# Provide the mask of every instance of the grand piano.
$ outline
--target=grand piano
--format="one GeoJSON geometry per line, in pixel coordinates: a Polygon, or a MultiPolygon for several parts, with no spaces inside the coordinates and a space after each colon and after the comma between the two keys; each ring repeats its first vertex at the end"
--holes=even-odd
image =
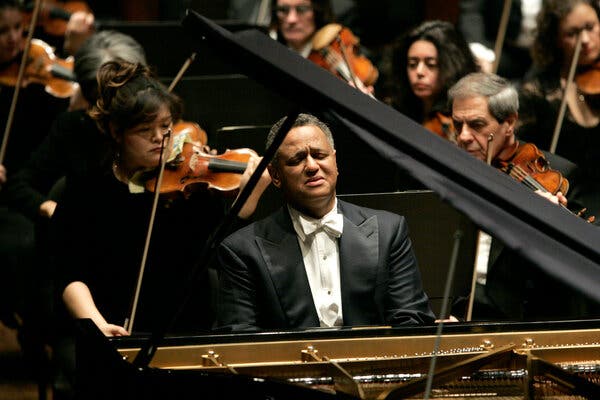
{"type": "MultiPolygon", "coordinates": [[[[102,399],[107,398],[198,398],[325,399],[332,398],[387,399],[416,398],[471,398],[527,399],[600,398],[600,320],[516,323],[474,322],[410,328],[362,327],[248,334],[219,334],[176,337],[139,336],[107,340],[89,320],[81,320],[77,350],[78,374],[77,391],[80,398],[102,399]],[[149,346],[155,349],[148,362],[136,362],[149,346]]],[[[183,22],[186,32],[200,42],[205,41],[226,61],[241,68],[249,77],[286,98],[297,108],[324,111],[375,151],[436,193],[441,200],[468,216],[475,224],[501,240],[516,253],[538,265],[540,269],[595,300],[600,299],[600,235],[598,228],[578,219],[540,198],[436,136],[423,132],[423,128],[392,109],[362,94],[286,49],[260,32],[251,30],[232,34],[190,10],[183,22]]]]}

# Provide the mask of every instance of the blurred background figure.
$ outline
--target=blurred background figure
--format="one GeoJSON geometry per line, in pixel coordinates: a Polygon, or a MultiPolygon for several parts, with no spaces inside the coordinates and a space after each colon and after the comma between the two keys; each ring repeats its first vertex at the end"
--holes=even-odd
{"type": "MultiPolygon", "coordinates": [[[[559,155],[577,164],[582,172],[579,181],[582,190],[580,201],[588,210],[591,215],[597,215],[600,210],[600,167],[597,162],[597,154],[600,147],[600,103],[597,96],[580,78],[585,77],[584,73],[593,73],[600,58],[600,10],[598,2],[590,0],[549,0],[544,2],[538,18],[538,30],[532,51],[535,70],[531,77],[524,82],[520,94],[520,119],[522,124],[518,130],[520,139],[534,143],[541,149],[554,151],[559,155]],[[566,80],[577,42],[578,36],[581,36],[581,50],[577,65],[576,84],[565,90],[566,80]],[[556,121],[563,97],[566,101],[566,112],[562,121],[556,121]],[[556,127],[559,134],[555,150],[550,149],[556,127]]],[[[598,81],[592,77],[591,82],[598,81]]]]}
{"type": "MultiPolygon", "coordinates": [[[[531,58],[529,50],[533,42],[533,37],[536,26],[535,19],[541,7],[542,0],[512,0],[508,22],[497,71],[499,75],[512,80],[520,81],[531,67],[531,58]]],[[[464,35],[484,72],[491,72],[492,66],[495,60],[494,50],[504,4],[504,0],[459,0],[459,8],[458,29],[464,35]]]]}
{"type": "Polygon", "coordinates": [[[454,132],[451,119],[451,111],[448,106],[447,95],[447,90],[462,77],[478,69],[474,59],[464,39],[451,22],[439,21],[426,21],[411,31],[404,37],[398,50],[394,62],[395,70],[399,80],[398,85],[398,96],[395,107],[410,118],[422,124],[436,134],[447,139],[454,140],[454,132]]]}

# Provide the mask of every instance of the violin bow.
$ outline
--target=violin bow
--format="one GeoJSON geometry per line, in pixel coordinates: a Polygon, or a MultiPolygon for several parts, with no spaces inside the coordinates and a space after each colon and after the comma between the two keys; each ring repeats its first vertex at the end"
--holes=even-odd
{"type": "MultiPolygon", "coordinates": [[[[124,323],[124,328],[131,334],[135,320],[140,293],[152,235],[153,227],[157,209],[165,166],[167,160],[164,156],[165,139],[171,136],[172,128],[163,137],[163,142],[161,146],[161,151],[160,155],[158,176],[155,185],[153,201],[148,228],[140,265],[136,287],[133,298],[130,314],[124,323]]],[[[193,52],[185,61],[168,88],[168,92],[172,92],[173,89],[181,79],[184,74],[195,59],[197,53],[193,52]]]]}
{"type": "Polygon", "coordinates": [[[561,130],[562,124],[566,110],[567,100],[567,95],[573,83],[576,69],[582,45],[582,34],[583,30],[580,30],[577,40],[573,56],[567,78],[565,85],[564,93],[562,98],[556,123],[554,129],[551,144],[549,150],[553,154],[555,153],[561,130]]]}
{"type": "Polygon", "coordinates": [[[33,12],[25,45],[20,64],[16,83],[6,124],[2,143],[0,147],[0,164],[2,164],[5,158],[9,135],[13,124],[17,101],[24,76],[26,66],[26,62],[29,56],[29,52],[35,26],[36,26],[41,6],[41,0],[35,0],[33,12]]]}
{"type": "MultiPolygon", "coordinates": [[[[342,58],[347,69],[348,69],[348,73],[352,82],[357,89],[365,88],[365,84],[361,80],[357,78],[354,72],[351,67],[346,54],[346,47],[343,43],[341,39],[340,33],[338,33],[336,37],[336,41],[337,41],[339,45],[341,50],[342,58]]],[[[368,94],[370,97],[375,98],[371,93],[364,93],[368,94]]]]}
{"type": "MultiPolygon", "coordinates": [[[[491,236],[481,230],[478,230],[476,242],[475,261],[473,266],[473,270],[470,294],[468,300],[466,315],[465,320],[467,321],[471,321],[473,312],[475,295],[477,280],[477,270],[478,264],[484,262],[487,264],[489,261],[489,253],[491,246],[491,236]]],[[[494,139],[494,135],[492,132],[487,139],[488,143],[486,157],[486,164],[491,166],[492,159],[494,151],[492,144],[494,139]]]]}
{"type": "Polygon", "coordinates": [[[497,72],[501,56],[501,51],[503,47],[504,42],[510,13],[511,5],[511,0],[504,0],[503,9],[495,42],[494,51],[495,59],[492,65],[492,74],[497,72]]]}

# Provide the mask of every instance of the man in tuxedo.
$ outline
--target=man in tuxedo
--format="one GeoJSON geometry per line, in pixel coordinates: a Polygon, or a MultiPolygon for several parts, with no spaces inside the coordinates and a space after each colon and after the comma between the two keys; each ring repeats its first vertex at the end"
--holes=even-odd
{"type": "MultiPolygon", "coordinates": [[[[281,190],[286,205],[268,217],[252,224],[226,238],[218,248],[220,271],[220,293],[218,305],[218,327],[237,331],[367,325],[410,325],[434,323],[434,316],[422,287],[420,275],[412,248],[405,219],[395,214],[356,206],[336,198],[337,168],[333,138],[328,126],[312,115],[300,113],[268,168],[273,184],[281,190]]],[[[269,145],[286,118],[273,125],[267,140],[269,145]]]]}

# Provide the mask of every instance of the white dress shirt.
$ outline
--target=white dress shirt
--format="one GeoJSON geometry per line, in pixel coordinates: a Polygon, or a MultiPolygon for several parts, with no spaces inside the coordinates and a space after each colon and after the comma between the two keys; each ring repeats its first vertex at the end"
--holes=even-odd
{"type": "Polygon", "coordinates": [[[337,198],[333,209],[321,219],[314,219],[303,214],[288,205],[289,211],[301,250],[304,264],[316,310],[322,327],[343,326],[343,319],[341,297],[340,270],[338,239],[343,231],[343,216],[337,213],[337,198]]]}

